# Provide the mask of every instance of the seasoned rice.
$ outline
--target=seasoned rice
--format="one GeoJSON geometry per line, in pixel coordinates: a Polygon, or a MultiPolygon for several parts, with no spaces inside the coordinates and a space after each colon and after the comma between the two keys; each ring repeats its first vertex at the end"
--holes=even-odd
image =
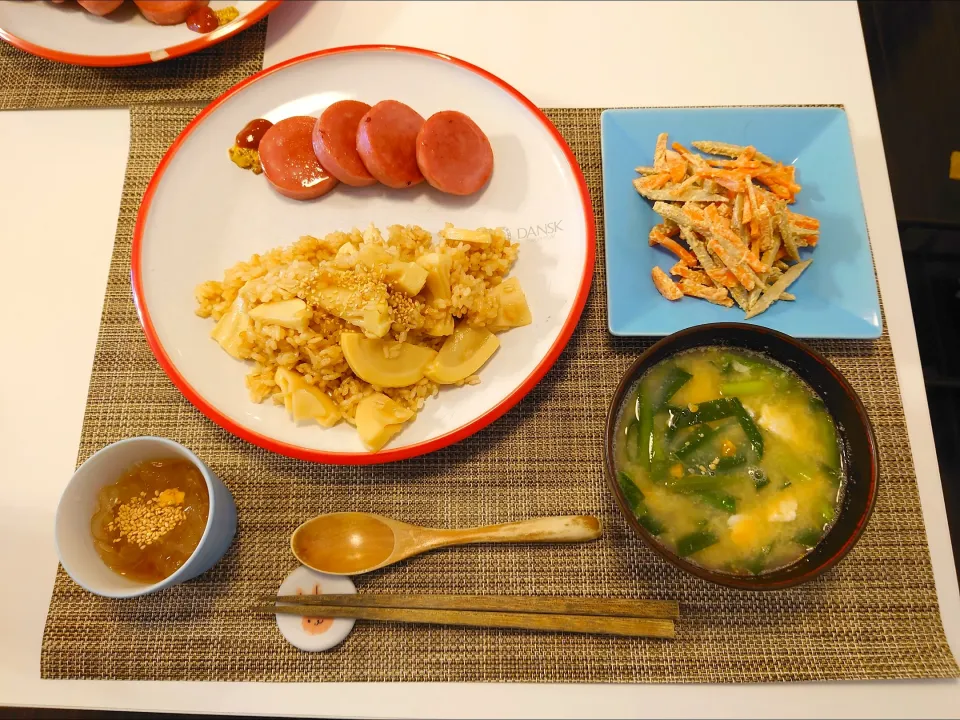
{"type": "MultiPolygon", "coordinates": [[[[391,327],[384,339],[412,342],[438,350],[446,337],[431,337],[426,330],[450,315],[475,327],[483,327],[497,318],[498,302],[488,291],[500,284],[517,258],[518,245],[509,241],[502,229],[488,230],[492,241],[485,245],[449,242],[415,226],[390,225],[385,238],[372,224],[366,231],[334,232],[321,239],[306,235],[290,246],[273,249],[227,268],[221,281],[207,281],[196,287],[197,315],[217,321],[228,311],[239,296],[247,309],[262,303],[302,298],[312,313],[307,328],[300,330],[253,320],[250,328],[241,332],[237,356],[253,363],[245,381],[251,400],[259,403],[270,398],[282,404],[282,395],[274,377],[279,367],[299,372],[307,382],[333,398],[344,418],[353,425],[357,405],[364,397],[380,391],[410,410],[419,411],[429,397],[437,394],[439,386],[425,377],[412,386],[397,388],[381,388],[359,379],[347,364],[340,346],[341,332],[357,332],[357,326],[326,311],[310,300],[312,287],[319,277],[339,272],[334,261],[339,250],[348,242],[358,247],[365,243],[383,249],[397,261],[412,262],[427,253],[435,252],[451,257],[451,296],[449,300],[413,298],[387,284],[373,282],[356,291],[365,298],[372,293],[382,293],[390,309],[391,327]]],[[[462,384],[475,384],[480,378],[473,374],[462,384]]]]}

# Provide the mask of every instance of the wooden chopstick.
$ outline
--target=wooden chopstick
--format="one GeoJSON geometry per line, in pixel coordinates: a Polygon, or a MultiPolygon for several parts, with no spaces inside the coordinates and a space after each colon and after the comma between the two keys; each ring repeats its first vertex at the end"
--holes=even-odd
{"type": "Polygon", "coordinates": [[[673,621],[669,619],[553,614],[518,612],[503,612],[400,608],[328,606],[300,605],[268,605],[255,607],[254,612],[266,614],[285,614],[313,617],[353,618],[357,619],[392,622],[531,630],[538,631],[584,633],[639,637],[675,638],[675,629],[673,621]]]}
{"type": "Polygon", "coordinates": [[[529,596],[427,595],[386,594],[349,594],[345,595],[315,595],[269,596],[258,599],[263,603],[281,602],[299,606],[391,608],[501,612],[643,618],[648,619],[677,619],[679,615],[678,603],[674,601],[660,601],[579,597],[529,596]]]}

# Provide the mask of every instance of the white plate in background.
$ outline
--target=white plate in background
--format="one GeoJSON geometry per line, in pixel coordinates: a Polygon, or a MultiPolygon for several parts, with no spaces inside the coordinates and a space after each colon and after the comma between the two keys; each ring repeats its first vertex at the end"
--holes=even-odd
{"type": "Polygon", "coordinates": [[[162,26],[151,23],[142,16],[131,0],[109,15],[99,18],[72,1],[56,4],[47,0],[7,0],[0,2],[0,38],[27,52],[55,61],[86,66],[125,66],[146,64],[184,55],[207,48],[255,24],[280,4],[280,0],[211,0],[210,7],[215,10],[231,6],[236,7],[240,14],[238,18],[209,33],[201,34],[191,30],[184,24],[162,26]]]}

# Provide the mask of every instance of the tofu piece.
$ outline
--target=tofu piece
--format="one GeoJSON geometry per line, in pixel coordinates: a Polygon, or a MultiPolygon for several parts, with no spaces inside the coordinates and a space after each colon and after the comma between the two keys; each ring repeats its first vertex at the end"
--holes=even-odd
{"type": "Polygon", "coordinates": [[[787,498],[782,500],[775,506],[773,510],[768,516],[769,521],[774,522],[791,522],[795,520],[797,515],[797,510],[798,504],[796,498],[787,498]]]}
{"type": "Polygon", "coordinates": [[[762,428],[788,442],[795,442],[796,436],[796,430],[792,418],[785,412],[775,409],[768,405],[763,405],[756,420],[757,424],[762,428]]]}

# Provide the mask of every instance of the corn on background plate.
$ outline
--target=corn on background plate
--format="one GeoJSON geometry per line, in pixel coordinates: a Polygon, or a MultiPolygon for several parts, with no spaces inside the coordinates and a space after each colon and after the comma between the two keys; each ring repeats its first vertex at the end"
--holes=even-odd
{"type": "Polygon", "coordinates": [[[430,52],[410,49],[358,47],[329,50],[290,60],[242,82],[201,113],[174,143],[154,175],[141,206],[133,247],[132,268],[135,297],[148,340],[161,365],[184,395],[211,419],[238,436],[278,453],[321,462],[366,463],[403,459],[435,450],[469,436],[505,412],[531,389],[559,356],[578,320],[592,280],[595,254],[594,225],[589,196],[580,168],[554,126],[518,92],[478,68],[430,52]],[[281,405],[251,403],[243,380],[251,365],[228,356],[210,336],[213,321],[195,316],[194,288],[202,281],[221,278],[225,269],[255,253],[290,244],[306,234],[322,237],[331,231],[365,227],[372,222],[382,229],[392,224],[417,224],[437,234],[447,221],[464,228],[504,226],[521,247],[511,275],[519,278],[532,312],[533,324],[502,333],[500,348],[480,372],[479,385],[445,389],[379,453],[367,453],[353,427],[344,423],[330,429],[292,423],[281,405]],[[467,112],[489,137],[495,153],[495,171],[486,189],[464,198],[441,194],[424,184],[408,189],[337,187],[324,197],[304,202],[284,198],[270,188],[264,177],[240,170],[226,157],[235,135],[250,120],[261,116],[273,121],[295,115],[318,116],[329,103],[352,97],[372,104],[389,97],[409,104],[425,117],[445,108],[467,112]]]}
{"type": "Polygon", "coordinates": [[[819,218],[822,230],[817,248],[801,250],[801,258],[815,261],[789,289],[798,298],[793,302],[780,301],[749,322],[803,338],[878,338],[881,334],[879,300],[847,118],[841,107],[739,107],[735,108],[682,108],[605,110],[601,118],[608,323],[611,334],[622,336],[663,336],[699,323],[744,321],[744,312],[736,307],[728,309],[688,296],[672,303],[661,297],[649,277],[654,264],[668,272],[677,258],[663,248],[648,246],[649,229],[662,220],[632,186],[636,166],[651,165],[656,137],[661,132],[669,133],[668,144],[676,141],[692,149],[692,141],[706,140],[753,146],[778,161],[797,165],[797,180],[803,188],[790,210],[819,218]]]}

